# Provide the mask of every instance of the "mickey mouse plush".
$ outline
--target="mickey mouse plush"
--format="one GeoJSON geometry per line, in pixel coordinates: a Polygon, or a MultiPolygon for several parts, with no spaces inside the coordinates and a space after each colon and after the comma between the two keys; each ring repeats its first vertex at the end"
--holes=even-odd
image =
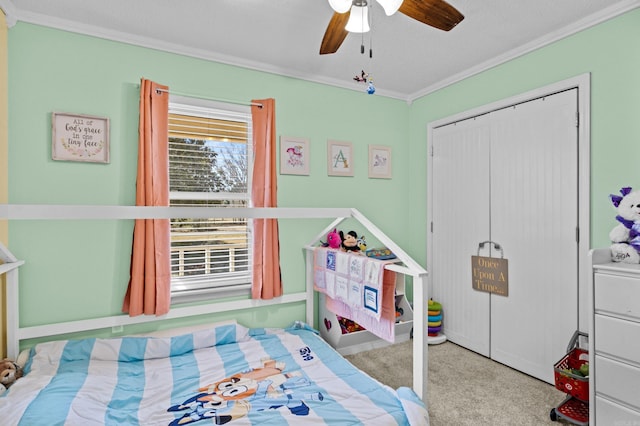
{"type": "Polygon", "coordinates": [[[640,264],[640,191],[632,191],[632,187],[625,187],[620,190],[621,195],[610,194],[610,198],[618,214],[615,219],[620,223],[610,231],[609,237],[613,244],[611,245],[612,259],[615,262],[631,263],[640,264]]]}
{"type": "Polygon", "coordinates": [[[341,246],[344,251],[360,251],[360,246],[359,248],[357,233],[354,231],[348,231],[346,235],[341,231],[338,232],[342,240],[341,246]]]}

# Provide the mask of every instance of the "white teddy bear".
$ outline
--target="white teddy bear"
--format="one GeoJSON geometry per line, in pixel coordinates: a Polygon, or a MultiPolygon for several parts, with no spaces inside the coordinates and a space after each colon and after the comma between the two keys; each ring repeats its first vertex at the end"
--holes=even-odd
{"type": "Polygon", "coordinates": [[[613,204],[617,209],[618,214],[615,219],[620,223],[610,231],[609,237],[612,243],[611,248],[613,262],[634,263],[640,263],[640,191],[632,191],[632,187],[625,187],[620,190],[622,196],[611,194],[610,198],[613,204]]]}

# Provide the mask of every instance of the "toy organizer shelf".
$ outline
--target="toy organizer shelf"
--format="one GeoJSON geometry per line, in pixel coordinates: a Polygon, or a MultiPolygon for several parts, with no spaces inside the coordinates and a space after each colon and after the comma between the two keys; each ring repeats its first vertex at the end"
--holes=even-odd
{"type": "MultiPolygon", "coordinates": [[[[326,309],[325,304],[325,295],[320,293],[319,296],[319,323],[320,333],[323,338],[342,355],[348,355],[367,350],[383,347],[391,344],[368,331],[364,330],[343,334],[336,314],[326,309]]],[[[401,310],[403,314],[396,318],[395,331],[395,343],[406,341],[410,339],[413,326],[413,310],[406,297],[405,290],[405,275],[400,273],[396,273],[396,282],[395,301],[397,310],[401,310]]]]}

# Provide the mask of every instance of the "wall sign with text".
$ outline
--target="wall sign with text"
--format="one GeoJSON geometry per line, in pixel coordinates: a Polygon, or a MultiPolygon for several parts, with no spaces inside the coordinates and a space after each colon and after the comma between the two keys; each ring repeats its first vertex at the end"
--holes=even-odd
{"type": "Polygon", "coordinates": [[[472,287],[476,290],[508,297],[508,259],[496,258],[477,256],[472,256],[472,287]]]}
{"type": "Polygon", "coordinates": [[[109,163],[109,118],[78,114],[54,113],[52,115],[52,160],[90,162],[109,163]]]}

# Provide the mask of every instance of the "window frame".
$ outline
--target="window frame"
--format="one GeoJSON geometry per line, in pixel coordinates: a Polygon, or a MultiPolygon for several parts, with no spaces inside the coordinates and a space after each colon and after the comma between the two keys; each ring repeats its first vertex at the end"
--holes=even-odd
{"type": "MultiPolygon", "coordinates": [[[[251,204],[251,190],[253,163],[251,107],[242,105],[192,97],[170,94],[169,103],[169,113],[226,119],[238,119],[247,123],[247,186],[246,193],[196,192],[186,192],[170,191],[169,197],[170,201],[177,200],[244,200],[250,208],[251,204]]],[[[171,305],[217,298],[221,298],[241,296],[250,296],[251,290],[253,255],[253,222],[247,218],[247,236],[248,270],[236,276],[228,276],[223,279],[213,279],[211,275],[196,277],[174,277],[172,272],[171,283],[171,305]]]]}

